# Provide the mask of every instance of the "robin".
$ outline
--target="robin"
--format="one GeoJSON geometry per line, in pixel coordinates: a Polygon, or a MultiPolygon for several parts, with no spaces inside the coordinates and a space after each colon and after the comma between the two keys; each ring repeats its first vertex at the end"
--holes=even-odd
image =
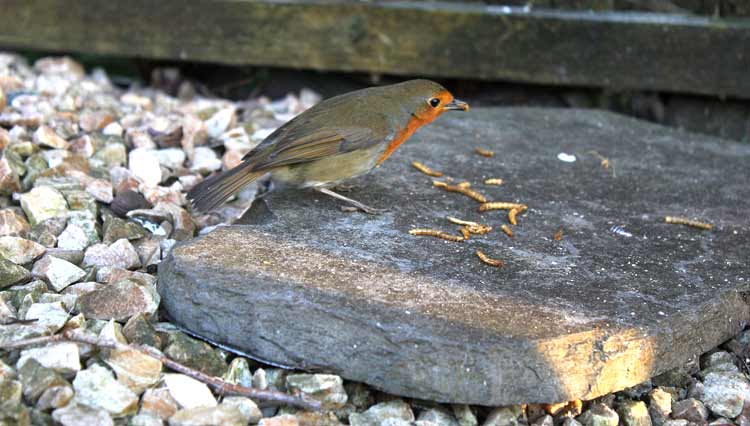
{"type": "Polygon", "coordinates": [[[438,83],[421,79],[385,86],[362,89],[324,100],[281,126],[244,157],[238,166],[206,179],[194,187],[187,195],[195,210],[205,212],[214,209],[246,185],[270,172],[272,181],[299,188],[311,188],[348,203],[369,214],[377,214],[381,211],[330,190],[342,181],[364,174],[379,166],[420,127],[431,122],[444,112],[451,110],[469,111],[468,104],[454,98],[452,94],[438,83]]]}

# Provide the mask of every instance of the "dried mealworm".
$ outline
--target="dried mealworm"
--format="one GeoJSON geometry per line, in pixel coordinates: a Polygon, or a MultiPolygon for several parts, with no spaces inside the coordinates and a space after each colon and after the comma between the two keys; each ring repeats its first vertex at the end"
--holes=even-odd
{"type": "Polygon", "coordinates": [[[464,184],[454,185],[450,185],[444,182],[440,181],[433,181],[433,185],[436,187],[442,188],[449,192],[455,192],[460,193],[469,197],[481,203],[485,203],[487,201],[485,196],[469,188],[464,184]]]}
{"type": "Polygon", "coordinates": [[[463,237],[465,240],[469,239],[471,234],[469,230],[466,226],[464,226],[458,229],[462,233],[463,237]]]}
{"type": "Polygon", "coordinates": [[[692,220],[684,217],[670,216],[665,216],[665,222],[671,224],[680,224],[706,230],[710,230],[713,229],[713,225],[708,223],[692,220]]]}
{"type": "Polygon", "coordinates": [[[475,222],[462,220],[457,218],[448,216],[447,219],[451,222],[463,226],[462,230],[465,229],[472,234],[476,234],[483,235],[491,231],[493,227],[486,225],[480,224],[475,222]]]}
{"type": "Polygon", "coordinates": [[[475,152],[480,155],[486,157],[493,157],[495,152],[481,148],[475,148],[475,152]]]}
{"type": "Polygon", "coordinates": [[[484,181],[484,184],[489,185],[501,185],[504,183],[503,179],[499,178],[489,178],[484,181]]]}
{"type": "Polygon", "coordinates": [[[514,235],[512,230],[508,225],[504,224],[502,226],[501,224],[501,229],[504,233],[510,237],[514,237],[512,236],[514,235]]]}
{"type": "Polygon", "coordinates": [[[563,229],[561,226],[555,233],[553,237],[554,240],[557,241],[561,241],[563,237],[563,229]]]}
{"type": "Polygon", "coordinates": [[[487,256],[486,254],[479,250],[476,250],[475,254],[483,263],[496,267],[502,267],[505,263],[501,260],[497,259],[493,259],[487,256]]]}
{"type": "Polygon", "coordinates": [[[492,230],[492,226],[482,225],[480,224],[476,226],[467,226],[467,229],[473,234],[483,235],[488,233],[492,230]]]}
{"type": "Polygon", "coordinates": [[[442,231],[431,229],[413,229],[409,231],[409,234],[419,236],[431,236],[454,242],[459,242],[464,240],[464,236],[458,236],[446,233],[442,231]]]}
{"type": "MultiPolygon", "coordinates": [[[[602,168],[606,170],[610,168],[610,159],[608,158],[603,156],[596,151],[593,150],[588,152],[600,159],[600,163],[602,168]]],[[[615,170],[613,165],[612,167],[612,172],[614,178],[615,176],[615,170]]]]}
{"type": "Polygon", "coordinates": [[[456,186],[460,188],[469,188],[471,187],[471,183],[467,181],[465,181],[457,184],[456,186]]]}
{"type": "Polygon", "coordinates": [[[420,162],[416,161],[412,161],[411,165],[418,170],[423,173],[429,176],[435,177],[439,177],[443,176],[443,173],[432,169],[420,162]]]}
{"type": "Polygon", "coordinates": [[[491,210],[506,210],[519,209],[526,210],[527,206],[523,204],[518,203],[506,202],[485,202],[479,207],[479,211],[483,212],[491,210]]]}
{"type": "Polygon", "coordinates": [[[517,221],[516,216],[521,213],[522,213],[526,210],[525,206],[521,206],[523,207],[515,208],[511,209],[508,213],[508,218],[509,222],[513,225],[517,225],[517,221]]]}
{"type": "Polygon", "coordinates": [[[479,224],[475,222],[471,221],[468,221],[449,216],[445,218],[452,223],[460,225],[469,226],[478,226],[479,224]]]}

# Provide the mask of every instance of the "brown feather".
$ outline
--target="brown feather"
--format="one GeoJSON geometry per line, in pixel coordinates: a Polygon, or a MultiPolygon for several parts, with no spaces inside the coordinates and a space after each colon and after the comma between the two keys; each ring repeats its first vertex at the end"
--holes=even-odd
{"type": "Polygon", "coordinates": [[[217,207],[227,200],[233,194],[265,173],[266,172],[251,172],[252,164],[248,162],[244,162],[232,169],[206,179],[198,184],[188,192],[188,197],[194,209],[201,212],[207,212],[217,207]]]}

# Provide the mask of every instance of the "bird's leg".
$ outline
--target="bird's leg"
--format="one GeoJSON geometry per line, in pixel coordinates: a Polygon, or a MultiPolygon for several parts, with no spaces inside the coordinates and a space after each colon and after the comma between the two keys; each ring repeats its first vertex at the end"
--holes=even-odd
{"type": "Polygon", "coordinates": [[[266,176],[262,178],[257,181],[257,188],[255,196],[256,199],[264,197],[272,191],[273,187],[273,183],[272,179],[270,175],[266,175],[266,176]]]}
{"type": "Polygon", "coordinates": [[[322,193],[333,197],[346,202],[351,205],[368,214],[376,215],[387,211],[387,209],[378,209],[370,207],[362,203],[339,194],[326,188],[315,188],[315,190],[322,193]]]}
{"type": "Polygon", "coordinates": [[[335,191],[342,192],[350,192],[357,188],[358,188],[358,186],[353,184],[339,184],[334,187],[335,191]]]}

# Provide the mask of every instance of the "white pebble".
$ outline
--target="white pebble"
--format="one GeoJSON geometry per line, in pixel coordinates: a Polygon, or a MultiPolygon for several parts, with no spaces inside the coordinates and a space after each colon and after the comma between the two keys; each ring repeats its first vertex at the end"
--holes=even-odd
{"type": "Polygon", "coordinates": [[[557,157],[560,161],[571,163],[576,161],[576,156],[571,154],[563,153],[559,153],[557,157]]]}
{"type": "Polygon", "coordinates": [[[141,148],[136,148],[129,153],[129,159],[128,168],[134,175],[146,185],[151,187],[158,186],[162,178],[162,174],[159,161],[153,150],[141,148]]]}

